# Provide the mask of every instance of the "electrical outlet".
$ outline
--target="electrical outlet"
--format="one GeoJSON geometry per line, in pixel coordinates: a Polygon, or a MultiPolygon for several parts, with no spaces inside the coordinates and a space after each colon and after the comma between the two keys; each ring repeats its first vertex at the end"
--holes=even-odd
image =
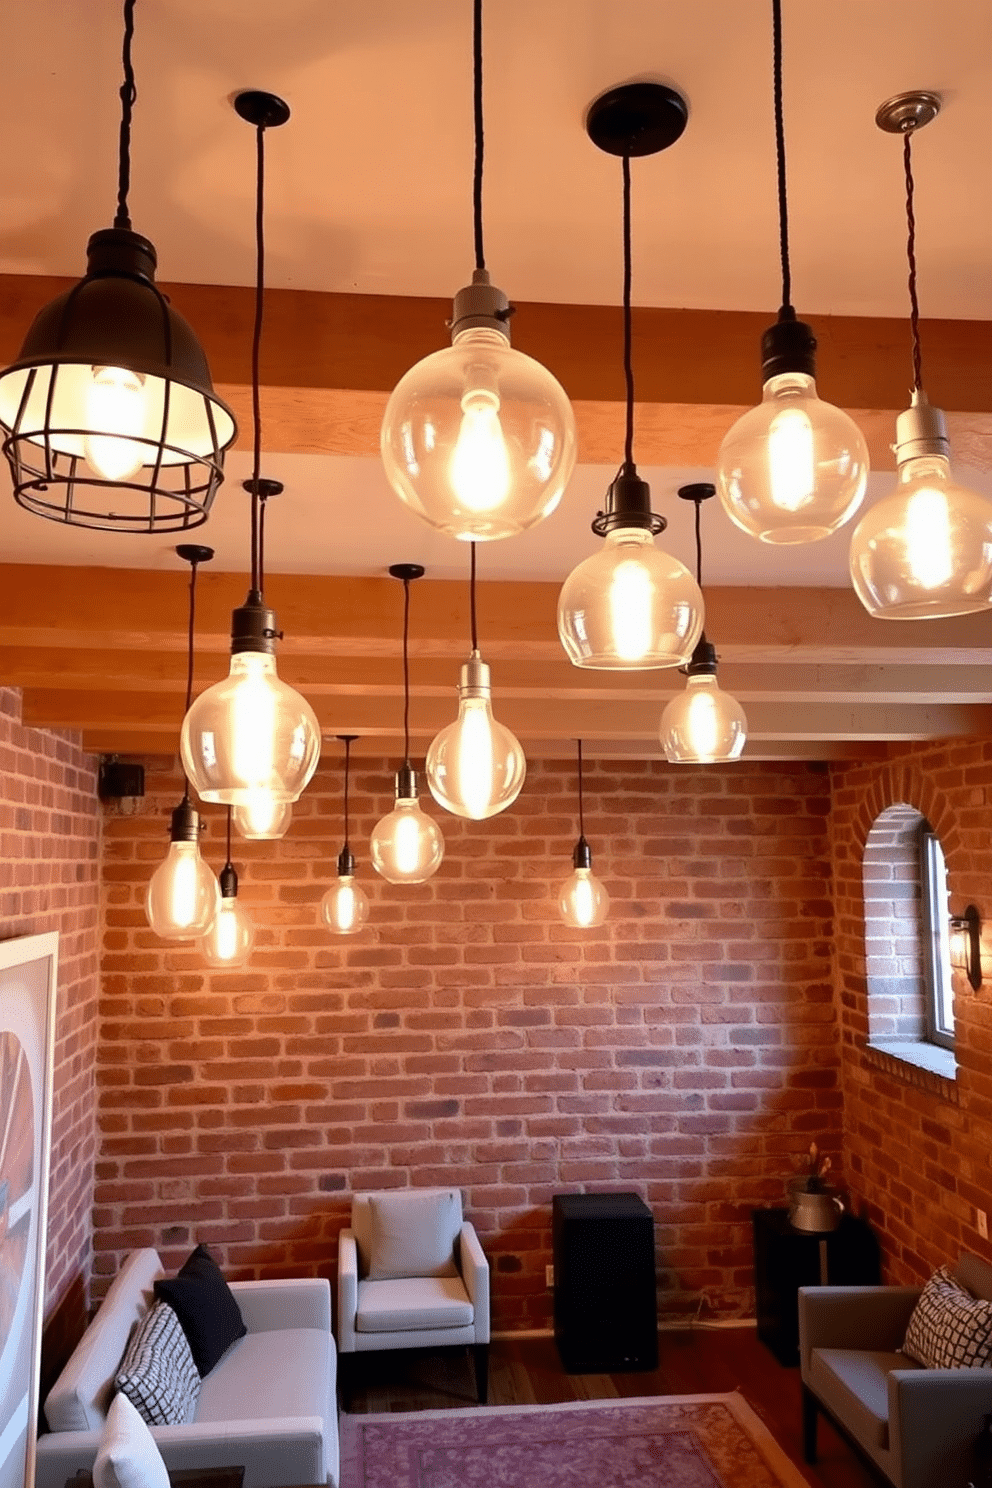
{"type": "Polygon", "coordinates": [[[548,1264],[545,1268],[546,1287],[549,1289],[553,1289],[554,1285],[554,1265],[548,1264]]]}
{"type": "Polygon", "coordinates": [[[976,1210],[976,1224],[979,1235],[982,1239],[988,1240],[988,1221],[986,1211],[976,1210]]]}

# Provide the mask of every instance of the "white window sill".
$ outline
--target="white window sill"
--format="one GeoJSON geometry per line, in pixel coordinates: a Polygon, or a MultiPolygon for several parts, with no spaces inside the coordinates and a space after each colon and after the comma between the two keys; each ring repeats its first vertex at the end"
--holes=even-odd
{"type": "Polygon", "coordinates": [[[956,1061],[953,1051],[930,1043],[915,1041],[881,1039],[871,1041],[867,1047],[950,1081],[956,1080],[956,1061]]]}

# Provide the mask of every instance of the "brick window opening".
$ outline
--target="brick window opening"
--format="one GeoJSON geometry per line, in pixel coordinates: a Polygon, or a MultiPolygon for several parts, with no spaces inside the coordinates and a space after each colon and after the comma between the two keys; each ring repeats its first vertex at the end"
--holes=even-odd
{"type": "Polygon", "coordinates": [[[946,868],[939,841],[923,814],[905,803],[885,809],[873,824],[866,841],[863,868],[869,1036],[870,1046],[894,1057],[953,1079],[955,1074],[953,1004],[948,944],[948,898],[946,868]]]}

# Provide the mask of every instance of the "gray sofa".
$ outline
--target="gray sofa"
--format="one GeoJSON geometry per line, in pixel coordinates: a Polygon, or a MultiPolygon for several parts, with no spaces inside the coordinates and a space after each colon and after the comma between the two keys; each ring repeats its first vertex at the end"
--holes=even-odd
{"type": "MultiPolygon", "coordinates": [[[[231,1466],[245,1467],[244,1488],[277,1488],[281,1485],[326,1483],[335,1488],[340,1475],[336,1389],[336,1353],[331,1328],[330,1286],[326,1278],[231,1283],[248,1332],[231,1346],[202,1382],[194,1420],[186,1425],[152,1426],[151,1431],[169,1470],[231,1466]]],[[[91,1470],[112,1395],[114,1377],[134,1326],[152,1302],[152,1283],[165,1273],[154,1249],[133,1252],[116,1277],[96,1315],[46,1399],[44,1409],[49,1430],[38,1439],[35,1488],[62,1488],[78,1470],[91,1470]]]]}
{"type": "MultiPolygon", "coordinates": [[[[973,1473],[972,1452],[987,1413],[992,1412],[992,1368],[928,1369],[899,1352],[920,1288],[885,1286],[879,1287],[802,1287],[799,1292],[800,1359],[803,1389],[805,1460],[816,1462],[817,1415],[823,1409],[898,1488],[967,1488],[973,1473]]],[[[992,1301],[992,1267],[973,1255],[962,1253],[954,1269],[955,1278],[977,1297],[992,1301]]]]}

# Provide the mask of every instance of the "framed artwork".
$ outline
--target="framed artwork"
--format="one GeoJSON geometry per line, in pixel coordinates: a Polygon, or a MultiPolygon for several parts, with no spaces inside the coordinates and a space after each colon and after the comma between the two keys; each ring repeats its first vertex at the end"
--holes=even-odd
{"type": "Polygon", "coordinates": [[[33,1483],[44,1294],[58,936],[53,933],[0,942],[0,1488],[22,1488],[33,1483]]]}

